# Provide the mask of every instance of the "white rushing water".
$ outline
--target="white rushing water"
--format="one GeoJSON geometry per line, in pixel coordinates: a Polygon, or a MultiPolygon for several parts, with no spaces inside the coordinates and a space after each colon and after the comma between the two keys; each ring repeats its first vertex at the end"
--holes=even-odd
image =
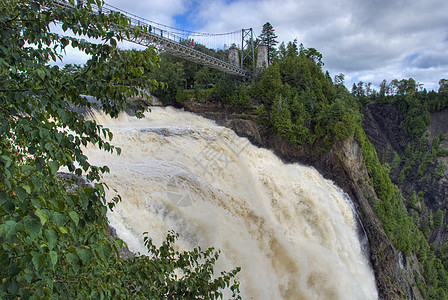
{"type": "Polygon", "coordinates": [[[253,146],[245,139],[240,138],[231,130],[218,126],[213,122],[198,116],[171,108],[154,108],[143,120],[123,115],[117,120],[112,120],[97,114],[96,119],[114,132],[113,144],[122,147],[122,155],[118,156],[88,148],[86,153],[92,163],[99,165],[109,165],[111,172],[103,178],[109,186],[118,190],[123,200],[108,217],[118,236],[124,240],[132,251],[145,253],[142,233],[147,231],[156,244],[160,245],[169,230],[177,231],[181,236],[176,244],[181,249],[186,249],[214,247],[222,251],[215,268],[218,275],[221,270],[230,270],[237,266],[242,268],[239,277],[243,299],[378,299],[374,276],[362,251],[356,232],[356,222],[346,196],[330,181],[324,179],[315,169],[295,164],[285,164],[270,151],[253,146]]]}

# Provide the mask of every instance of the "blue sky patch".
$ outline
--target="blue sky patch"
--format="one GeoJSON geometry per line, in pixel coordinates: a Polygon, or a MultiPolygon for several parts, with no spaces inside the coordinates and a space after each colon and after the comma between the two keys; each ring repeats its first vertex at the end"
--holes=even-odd
{"type": "Polygon", "coordinates": [[[415,53],[411,55],[406,58],[406,59],[408,62],[412,62],[417,59],[420,55],[417,53],[415,53]]]}

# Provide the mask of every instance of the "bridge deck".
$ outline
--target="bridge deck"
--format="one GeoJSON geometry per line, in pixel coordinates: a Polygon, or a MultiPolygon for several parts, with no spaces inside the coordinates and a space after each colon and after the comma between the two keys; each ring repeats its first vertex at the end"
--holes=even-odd
{"type": "MultiPolygon", "coordinates": [[[[174,34],[155,27],[148,23],[143,19],[121,10],[118,10],[119,11],[127,16],[131,21],[130,27],[128,29],[132,36],[128,41],[134,43],[144,46],[148,46],[156,44],[161,46],[163,51],[184,59],[213,68],[232,75],[241,76],[246,76],[246,71],[238,66],[233,65],[225,61],[216,58],[185,45],[181,44],[182,38],[174,34]],[[134,31],[131,29],[135,26],[140,26],[145,27],[148,29],[146,33],[142,33],[138,36],[134,36],[134,31]]],[[[98,13],[106,13],[117,10],[110,5],[105,4],[100,10],[96,7],[93,9],[98,13]]],[[[70,8],[71,6],[68,1],[60,0],[53,1],[57,6],[70,8]]]]}

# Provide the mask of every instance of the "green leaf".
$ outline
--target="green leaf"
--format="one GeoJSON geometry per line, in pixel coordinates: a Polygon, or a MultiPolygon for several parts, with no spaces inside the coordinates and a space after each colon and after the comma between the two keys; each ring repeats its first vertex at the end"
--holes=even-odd
{"type": "Polygon", "coordinates": [[[34,169],[32,166],[28,165],[24,165],[21,167],[21,171],[24,173],[34,169]]]}
{"type": "Polygon", "coordinates": [[[42,184],[40,180],[37,176],[32,176],[31,179],[32,185],[33,185],[35,190],[40,190],[42,186],[42,184]]]}
{"type": "Polygon", "coordinates": [[[62,234],[68,234],[68,230],[63,226],[59,226],[58,229],[62,234]]]}
{"type": "Polygon", "coordinates": [[[14,230],[16,226],[16,222],[13,220],[9,220],[2,224],[0,224],[0,236],[10,237],[9,236],[14,233],[14,230]]]}
{"type": "Polygon", "coordinates": [[[54,248],[56,246],[58,238],[58,234],[57,234],[56,230],[52,229],[46,229],[45,232],[45,238],[46,236],[48,246],[50,250],[54,248]]]}
{"type": "Polygon", "coordinates": [[[40,8],[40,7],[39,3],[33,1],[30,6],[32,10],[37,12],[40,8]]]}
{"type": "Polygon", "coordinates": [[[50,261],[53,267],[55,266],[58,260],[58,257],[57,252],[53,251],[50,251],[49,254],[50,261]]]}
{"type": "Polygon", "coordinates": [[[80,266],[80,262],[78,256],[76,254],[72,253],[68,253],[66,256],[66,261],[71,265],[74,267],[75,271],[78,271],[80,266]]]}
{"type": "Polygon", "coordinates": [[[45,79],[45,71],[41,69],[39,69],[36,71],[38,76],[43,80],[45,79]]]}
{"type": "Polygon", "coordinates": [[[8,274],[10,276],[15,276],[20,272],[20,268],[18,264],[14,261],[11,261],[10,265],[9,263],[8,274]]]}
{"type": "Polygon", "coordinates": [[[51,173],[54,175],[56,174],[56,173],[59,169],[59,165],[57,161],[48,161],[48,165],[50,168],[51,173]]]}
{"type": "Polygon", "coordinates": [[[45,253],[33,252],[32,253],[32,262],[37,271],[38,270],[39,270],[45,266],[47,262],[47,258],[45,253]]]}
{"type": "Polygon", "coordinates": [[[74,222],[77,227],[79,222],[79,217],[77,213],[75,211],[71,211],[70,213],[69,211],[69,216],[73,222],[74,222]]]}
{"type": "Polygon", "coordinates": [[[0,206],[4,206],[2,205],[7,202],[8,200],[9,202],[9,198],[5,192],[1,191],[0,194],[0,206]]]}
{"type": "Polygon", "coordinates": [[[34,240],[39,234],[41,230],[42,226],[41,222],[35,218],[32,218],[28,216],[29,217],[26,217],[24,221],[24,225],[26,230],[29,234],[30,238],[34,240]]]}
{"type": "Polygon", "coordinates": [[[42,210],[36,209],[35,214],[40,220],[42,225],[43,225],[48,221],[48,217],[45,211],[42,210]]]}
{"type": "Polygon", "coordinates": [[[22,186],[22,187],[26,192],[27,194],[31,194],[31,190],[30,186],[26,185],[22,186]]]}
{"type": "Polygon", "coordinates": [[[6,155],[2,155],[1,157],[5,162],[5,167],[9,167],[10,166],[12,161],[11,158],[6,155]]]}
{"type": "Polygon", "coordinates": [[[124,244],[122,240],[117,238],[117,239],[114,240],[115,243],[118,248],[119,249],[121,250],[122,249],[124,244]]]}
{"type": "Polygon", "coordinates": [[[60,226],[66,222],[66,216],[63,214],[59,212],[55,212],[51,215],[51,219],[53,223],[54,222],[56,226],[60,226]]]}
{"type": "Polygon", "coordinates": [[[99,254],[102,259],[106,260],[112,255],[113,251],[113,249],[110,244],[105,244],[101,246],[100,246],[99,250],[99,254]]]}
{"type": "Polygon", "coordinates": [[[83,263],[84,264],[89,264],[91,259],[93,256],[92,251],[89,249],[83,248],[79,248],[75,250],[77,251],[76,252],[83,263]]]}
{"type": "Polygon", "coordinates": [[[15,194],[20,198],[18,199],[24,199],[27,195],[27,193],[25,189],[21,187],[16,187],[14,190],[15,194]]]}

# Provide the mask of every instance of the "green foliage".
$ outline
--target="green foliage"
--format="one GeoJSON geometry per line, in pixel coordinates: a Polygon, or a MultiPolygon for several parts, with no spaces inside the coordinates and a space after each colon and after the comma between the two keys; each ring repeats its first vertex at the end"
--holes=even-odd
{"type": "MultiPolygon", "coordinates": [[[[406,110],[408,106],[412,108],[417,104],[422,104],[422,113],[425,113],[426,110],[430,112],[439,111],[447,107],[448,107],[448,94],[446,91],[446,79],[441,79],[439,82],[439,92],[432,91],[428,92],[423,88],[422,84],[417,83],[413,78],[399,80],[395,79],[388,83],[384,79],[380,85],[380,89],[379,93],[373,92],[370,97],[375,99],[375,101],[382,103],[401,103],[406,110]]],[[[366,96],[366,90],[362,90],[361,94],[366,96]]]]}
{"type": "Polygon", "coordinates": [[[277,35],[275,35],[275,31],[272,25],[268,22],[267,22],[263,25],[262,32],[259,37],[259,40],[263,43],[268,47],[268,65],[270,65],[273,61],[277,54],[275,47],[278,43],[277,39],[277,35]]]}
{"type": "Polygon", "coordinates": [[[197,101],[200,102],[204,102],[211,101],[213,98],[214,90],[213,88],[209,89],[201,89],[197,87],[196,87],[192,90],[184,90],[185,94],[190,96],[187,98],[193,98],[197,101]],[[192,95],[191,97],[191,92],[193,92],[192,95]]]}
{"type": "MultiPolygon", "coordinates": [[[[142,116],[143,109],[138,103],[126,100],[155,89],[159,84],[149,76],[159,62],[156,51],[150,47],[143,51],[132,50],[122,51],[116,47],[118,41],[130,35],[126,28],[130,21],[120,13],[97,14],[91,9],[102,1],[85,0],[84,5],[76,6],[74,1],[69,1],[73,8],[48,7],[52,1],[1,1],[0,24],[0,137],[0,261],[0,299],[97,299],[131,298],[135,299],[186,297],[208,299],[219,298],[222,288],[230,287],[238,298],[238,284],[232,280],[238,269],[212,280],[213,266],[218,254],[211,249],[203,252],[199,249],[182,253],[174,252],[172,245],[175,238],[171,233],[163,245],[157,249],[146,237],[147,246],[152,257],[143,256],[121,261],[119,253],[123,243],[119,240],[109,241],[106,211],[121,199],[117,196],[106,201],[105,191],[108,187],[101,183],[82,185],[76,180],[83,172],[91,182],[100,182],[101,174],[109,170],[106,166],[98,167],[90,164],[81,149],[88,145],[119,154],[121,150],[110,144],[114,134],[92,120],[87,120],[74,110],[88,109],[98,106],[108,115],[115,117],[125,109],[133,107],[138,118],[142,116]],[[62,69],[54,64],[69,44],[90,57],[84,66],[72,66],[62,69]],[[64,32],[73,32],[74,36],[52,33],[49,28],[59,23],[64,32]],[[61,167],[73,174],[68,181],[61,180],[57,173],[61,167]],[[102,41],[100,45],[82,39],[80,35],[102,41]],[[176,277],[175,270],[183,270],[184,277],[176,277]],[[97,101],[91,101],[83,95],[92,95],[97,101]]],[[[136,27],[132,31],[137,32],[147,29],[136,27]]]]}
{"type": "Polygon", "coordinates": [[[202,88],[206,88],[210,83],[214,81],[213,78],[213,72],[207,67],[203,67],[197,71],[194,76],[194,86],[197,87],[202,88]]]}
{"type": "Polygon", "coordinates": [[[444,215],[443,211],[439,209],[438,209],[434,215],[434,226],[435,228],[439,228],[443,225],[444,215]]]}
{"type": "Polygon", "coordinates": [[[394,155],[391,165],[391,170],[395,171],[399,168],[401,163],[401,159],[397,152],[394,151],[394,155]]]}
{"type": "Polygon", "coordinates": [[[436,180],[438,180],[444,177],[445,177],[445,173],[446,167],[445,163],[442,161],[441,160],[439,166],[435,169],[434,174],[435,175],[433,175],[436,180]]]}
{"type": "Polygon", "coordinates": [[[178,86],[176,93],[175,99],[178,103],[182,103],[189,99],[189,98],[193,98],[189,96],[186,92],[186,90],[183,90],[179,87],[178,86]]]}
{"type": "Polygon", "coordinates": [[[281,95],[278,95],[272,108],[272,111],[270,115],[271,119],[271,123],[276,131],[280,136],[285,138],[290,139],[292,135],[292,130],[291,113],[288,108],[287,105],[281,95]]]}
{"type": "Polygon", "coordinates": [[[419,211],[419,200],[414,190],[410,198],[409,203],[409,207],[417,211],[419,211]]]}
{"type": "Polygon", "coordinates": [[[235,99],[232,103],[233,106],[240,107],[249,108],[251,105],[251,100],[250,96],[247,91],[247,88],[242,84],[241,84],[238,92],[236,96],[235,95],[235,99]]]}
{"type": "MultiPolygon", "coordinates": [[[[357,131],[356,137],[361,144],[362,151],[369,175],[373,180],[375,190],[379,198],[378,202],[374,204],[374,208],[377,215],[381,221],[386,232],[398,249],[407,254],[411,252],[416,252],[425,280],[425,284],[418,281],[417,284],[424,299],[443,299],[438,297],[447,293],[448,289],[448,281],[446,269],[441,260],[435,257],[434,252],[430,247],[425,237],[429,236],[432,227],[441,225],[443,222],[443,212],[438,212],[433,217],[425,218],[422,225],[422,231],[420,231],[417,225],[407,213],[403,198],[398,190],[392,183],[380,163],[373,147],[370,143],[365,135],[364,131],[360,127],[357,131]]],[[[422,198],[413,193],[410,200],[411,207],[419,207],[421,212],[425,211],[424,202],[422,198]]]]}
{"type": "Polygon", "coordinates": [[[215,86],[213,94],[214,98],[219,100],[224,103],[229,104],[236,106],[248,106],[250,103],[250,98],[246,90],[245,86],[241,83],[240,79],[234,77],[226,74],[221,74],[218,79],[215,86]]]}
{"type": "Polygon", "coordinates": [[[416,107],[411,109],[407,112],[405,120],[404,127],[405,132],[410,138],[415,139],[423,135],[426,129],[429,124],[430,120],[429,112],[426,110],[422,111],[422,107],[416,107]]]}
{"type": "MultiPolygon", "coordinates": [[[[433,138],[432,145],[427,139],[428,135],[427,128],[430,122],[430,112],[447,108],[446,94],[443,93],[444,81],[439,82],[443,90],[438,93],[424,91],[422,86],[411,79],[393,80],[388,85],[386,81],[381,82],[379,95],[375,91],[368,97],[367,90],[363,84],[354,85],[352,92],[361,100],[367,98],[367,101],[398,104],[405,117],[402,124],[405,135],[401,143],[405,147],[405,153],[400,157],[395,153],[392,163],[393,176],[397,178],[397,184],[410,187],[409,185],[426,188],[433,178],[437,180],[445,176],[445,164],[436,158],[445,155],[445,149],[440,147],[443,136],[433,138]],[[412,183],[417,173],[419,182],[412,183]]],[[[442,256],[439,251],[439,258],[434,255],[437,249],[435,244],[429,247],[427,239],[432,238],[431,230],[444,226],[444,219],[445,213],[441,210],[434,210],[426,206],[423,191],[414,192],[409,199],[407,208],[415,226],[410,227],[413,234],[412,240],[419,242],[410,245],[409,249],[417,253],[423,275],[425,279],[425,284],[418,283],[421,292],[425,299],[443,299],[448,291],[448,285],[446,268],[439,259],[442,256]]],[[[391,231],[386,231],[395,241],[399,236],[394,236],[407,221],[403,219],[397,222],[394,218],[400,220],[387,212],[396,203],[394,197],[390,196],[391,205],[382,203],[376,207],[376,211],[386,229],[395,229],[391,231]]],[[[370,176],[381,177],[374,164],[367,165],[370,176]]],[[[382,185],[388,182],[379,180],[374,180],[376,191],[386,190],[382,185]]],[[[366,146],[363,150],[363,155],[369,150],[366,146]]],[[[406,206],[401,209],[406,212],[406,206]]],[[[397,215],[401,212],[396,211],[397,215]]]]}
{"type": "Polygon", "coordinates": [[[266,107],[270,107],[273,103],[275,98],[282,92],[283,86],[281,77],[280,72],[280,68],[279,64],[273,64],[268,67],[260,82],[257,86],[256,91],[256,95],[254,96],[261,98],[263,103],[266,107]]]}
{"type": "Polygon", "coordinates": [[[177,61],[175,62],[171,61],[169,56],[164,56],[161,60],[160,64],[160,68],[156,69],[154,73],[150,76],[160,81],[166,83],[166,87],[160,87],[153,93],[157,96],[159,96],[164,103],[168,103],[174,99],[178,96],[178,89],[184,87],[185,83],[185,75],[182,62],[177,61]]]}
{"type": "Polygon", "coordinates": [[[215,263],[219,256],[219,250],[217,253],[212,247],[204,251],[199,247],[189,251],[181,252],[175,251],[173,245],[178,236],[171,231],[167,236],[166,240],[160,247],[156,247],[146,235],[144,238],[145,246],[148,248],[149,256],[137,257],[133,257],[131,262],[124,264],[120,273],[123,277],[123,281],[134,288],[132,297],[144,299],[154,299],[159,298],[173,299],[177,298],[182,299],[218,299],[223,297],[222,288],[229,287],[232,292],[232,298],[237,299],[241,299],[239,295],[239,283],[233,281],[233,277],[241,270],[238,268],[230,272],[222,272],[220,277],[213,279],[213,268],[215,263]]]}
{"type": "MultiPolygon", "coordinates": [[[[186,60],[172,56],[167,53],[161,53],[160,67],[150,74],[151,78],[168,85],[164,88],[160,88],[155,91],[155,95],[161,98],[164,104],[171,104],[175,101],[182,103],[185,100],[194,98],[199,101],[209,101],[216,98],[227,103],[236,94],[241,83],[241,78],[235,78],[217,70],[208,68],[186,60]],[[218,85],[218,92],[211,90],[218,85]],[[227,87],[227,81],[231,84],[227,87]],[[231,96],[222,94],[231,94],[231,96]]],[[[203,45],[194,42],[195,49],[214,57],[224,60],[228,57],[228,50],[217,50],[209,49],[203,45]]],[[[190,46],[191,40],[187,39],[180,43],[190,46]]]]}
{"type": "Polygon", "coordinates": [[[335,140],[344,140],[354,135],[355,129],[361,123],[361,116],[359,112],[359,107],[355,99],[346,89],[343,85],[343,80],[334,85],[328,73],[324,74],[321,69],[322,65],[322,55],[315,49],[305,49],[301,47],[299,52],[296,41],[280,46],[279,61],[270,65],[261,79],[251,90],[254,97],[261,99],[269,115],[269,121],[275,132],[297,146],[306,143],[312,144],[318,140],[323,141],[324,146],[323,150],[329,149],[335,140]]]}
{"type": "Polygon", "coordinates": [[[447,268],[448,270],[448,241],[446,241],[439,250],[440,256],[440,258],[444,264],[446,270],[447,268]]]}
{"type": "Polygon", "coordinates": [[[413,250],[412,233],[418,231],[411,218],[407,215],[407,211],[404,204],[404,200],[396,187],[392,183],[387,173],[381,164],[377,156],[375,149],[369,141],[362,128],[357,128],[356,132],[356,136],[361,145],[363,155],[365,164],[370,177],[373,181],[373,184],[379,200],[377,203],[372,203],[377,215],[381,221],[386,232],[398,249],[408,254],[413,250]]]}

